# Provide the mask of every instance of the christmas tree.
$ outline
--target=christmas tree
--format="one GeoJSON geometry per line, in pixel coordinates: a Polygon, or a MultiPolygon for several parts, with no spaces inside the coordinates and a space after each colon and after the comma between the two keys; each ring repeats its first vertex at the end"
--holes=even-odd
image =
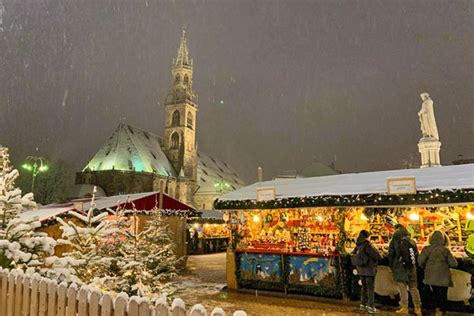
{"type": "Polygon", "coordinates": [[[123,291],[131,295],[138,295],[142,296],[154,293],[165,294],[170,294],[175,291],[173,284],[169,282],[176,274],[176,267],[180,259],[176,258],[174,252],[175,246],[168,226],[162,217],[160,211],[155,210],[150,213],[145,230],[139,231],[138,222],[137,209],[128,213],[128,218],[122,215],[121,218],[122,227],[125,219],[127,228],[120,231],[121,236],[118,241],[116,267],[118,272],[112,282],[104,282],[107,288],[117,291],[123,291]]]}
{"type": "Polygon", "coordinates": [[[54,257],[50,257],[54,252],[56,241],[45,234],[35,230],[42,226],[37,217],[27,218],[20,218],[18,217],[24,208],[36,206],[31,193],[22,196],[22,191],[15,186],[15,181],[18,177],[18,171],[10,166],[10,162],[7,148],[0,146],[0,214],[1,218],[0,227],[0,266],[7,268],[15,268],[24,270],[28,272],[40,272],[43,274],[50,274],[54,271],[48,271],[48,265],[55,264],[59,269],[59,266],[54,257]]]}
{"type": "Polygon", "coordinates": [[[35,207],[36,205],[33,199],[33,194],[29,193],[23,196],[21,190],[15,186],[15,181],[19,175],[18,170],[14,169],[10,166],[9,154],[8,153],[8,148],[0,146],[0,221],[0,228],[4,229],[9,221],[20,213],[24,207],[35,207]]]}
{"type": "Polygon", "coordinates": [[[108,213],[105,212],[95,215],[95,197],[96,190],[95,186],[90,208],[85,215],[75,211],[69,211],[68,214],[72,216],[72,219],[67,221],[58,217],[57,220],[61,225],[60,229],[63,231],[62,237],[66,239],[66,243],[71,247],[71,251],[64,255],[71,257],[69,261],[77,276],[81,281],[88,284],[97,278],[102,278],[106,276],[112,262],[112,258],[104,251],[105,247],[102,247],[106,239],[114,234],[117,230],[114,223],[107,220],[108,213]]]}

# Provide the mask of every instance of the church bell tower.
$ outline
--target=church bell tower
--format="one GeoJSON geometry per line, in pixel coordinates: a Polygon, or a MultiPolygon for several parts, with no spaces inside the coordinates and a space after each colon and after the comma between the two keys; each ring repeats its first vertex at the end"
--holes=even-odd
{"type": "Polygon", "coordinates": [[[180,44],[178,51],[177,58],[173,60],[171,86],[165,101],[165,109],[164,150],[167,156],[180,178],[190,180],[195,182],[197,179],[197,147],[195,134],[196,130],[197,98],[192,88],[193,80],[193,61],[189,57],[185,28],[183,28],[180,44]]]}

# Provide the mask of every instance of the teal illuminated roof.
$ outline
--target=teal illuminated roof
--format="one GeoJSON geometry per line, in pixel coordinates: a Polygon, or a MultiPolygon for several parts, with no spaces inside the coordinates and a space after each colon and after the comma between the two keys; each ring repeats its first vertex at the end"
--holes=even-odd
{"type": "Polygon", "coordinates": [[[162,150],[160,143],[160,138],[156,135],[131,126],[123,123],[121,123],[113,133],[107,142],[95,155],[84,168],[83,171],[89,170],[93,171],[116,170],[155,173],[165,176],[172,176],[176,177],[176,173],[168,159],[162,150]]]}

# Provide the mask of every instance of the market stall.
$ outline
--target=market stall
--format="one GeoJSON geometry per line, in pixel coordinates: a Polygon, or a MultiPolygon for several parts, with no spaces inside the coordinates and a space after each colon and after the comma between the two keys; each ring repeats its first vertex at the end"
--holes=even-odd
{"type": "MultiPolygon", "coordinates": [[[[349,254],[355,246],[355,239],[362,228],[372,232],[372,239],[381,253],[385,253],[397,222],[408,227],[420,250],[426,245],[429,234],[436,229],[445,231],[451,240],[451,250],[461,263],[459,269],[472,274],[474,266],[465,253],[466,241],[472,231],[474,215],[474,164],[420,169],[409,169],[311,178],[276,180],[255,184],[224,195],[215,204],[216,209],[226,209],[230,217],[231,249],[228,253],[228,287],[263,289],[335,297],[351,297],[357,290],[357,282],[349,262],[349,254]]],[[[470,294],[470,282],[461,284],[461,292],[470,294]]],[[[467,294],[457,296],[462,297],[464,302],[467,294]]]]}
{"type": "Polygon", "coordinates": [[[199,211],[199,216],[188,218],[187,224],[188,224],[189,235],[188,248],[188,254],[199,254],[219,252],[224,252],[227,247],[229,239],[229,232],[226,224],[223,218],[223,212],[217,211],[199,211]]]}

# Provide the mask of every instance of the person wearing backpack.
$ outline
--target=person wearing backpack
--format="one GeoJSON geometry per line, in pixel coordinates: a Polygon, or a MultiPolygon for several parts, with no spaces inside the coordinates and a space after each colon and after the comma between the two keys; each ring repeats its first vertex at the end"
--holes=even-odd
{"type": "Polygon", "coordinates": [[[395,226],[396,230],[389,245],[388,260],[393,274],[394,280],[398,285],[400,296],[400,307],[395,313],[409,315],[408,303],[409,305],[408,288],[411,294],[415,308],[415,313],[418,315],[422,315],[421,310],[421,301],[419,292],[417,286],[417,261],[418,253],[417,246],[414,240],[411,239],[408,231],[402,224],[398,224],[395,226]]]}
{"type": "Polygon", "coordinates": [[[430,286],[431,294],[429,297],[429,302],[431,307],[439,308],[442,313],[446,311],[448,287],[452,287],[453,283],[450,271],[450,267],[456,267],[458,264],[456,260],[447,247],[449,243],[448,237],[440,231],[434,231],[430,237],[428,246],[424,247],[418,259],[418,264],[424,269],[424,278],[423,283],[430,286]]]}
{"type": "Polygon", "coordinates": [[[362,287],[361,292],[361,296],[360,311],[365,312],[367,311],[370,315],[378,312],[374,305],[374,288],[377,263],[381,258],[379,253],[370,242],[369,239],[370,233],[366,230],[361,230],[356,241],[356,246],[351,257],[352,264],[355,265],[358,275],[359,275],[362,287]]]}

